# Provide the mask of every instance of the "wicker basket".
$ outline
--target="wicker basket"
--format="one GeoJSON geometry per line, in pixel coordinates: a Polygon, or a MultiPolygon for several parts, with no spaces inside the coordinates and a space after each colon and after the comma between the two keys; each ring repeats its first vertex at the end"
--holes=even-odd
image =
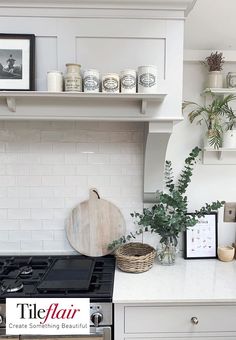
{"type": "Polygon", "coordinates": [[[126,272],[130,272],[137,273],[144,272],[148,270],[152,267],[156,254],[156,250],[152,247],[150,245],[136,242],[130,243],[122,245],[116,250],[115,254],[117,261],[117,265],[119,269],[126,272]]]}

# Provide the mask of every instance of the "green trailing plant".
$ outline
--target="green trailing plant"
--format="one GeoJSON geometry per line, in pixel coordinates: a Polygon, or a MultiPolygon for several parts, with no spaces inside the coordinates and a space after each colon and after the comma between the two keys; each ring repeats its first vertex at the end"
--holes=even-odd
{"type": "Polygon", "coordinates": [[[224,201],[217,201],[210,204],[206,203],[203,207],[193,212],[193,214],[188,214],[187,208],[188,202],[186,191],[192,178],[194,164],[195,164],[201,149],[197,147],[195,147],[186,159],[184,167],[176,183],[174,183],[174,180],[171,161],[166,161],[165,166],[165,181],[166,191],[160,192],[159,201],[150,208],[144,208],[142,213],[135,212],[130,215],[135,218],[138,227],[136,232],[123,236],[119,239],[112,242],[109,246],[110,249],[114,249],[119,245],[127,242],[135,238],[142,233],[148,231],[152,233],[156,233],[160,235],[160,242],[165,244],[170,239],[176,246],[180,232],[185,231],[187,228],[192,227],[197,223],[199,218],[204,216],[209,213],[218,209],[223,206],[224,201]]]}
{"type": "Polygon", "coordinates": [[[229,107],[225,115],[226,121],[225,120],[226,131],[231,130],[233,130],[236,126],[236,117],[235,113],[232,108],[233,107],[229,107]]]}
{"type": "Polygon", "coordinates": [[[214,71],[221,71],[223,68],[224,60],[223,53],[221,52],[216,51],[211,53],[210,56],[206,57],[204,62],[202,63],[209,68],[209,72],[214,71]]]}
{"type": "Polygon", "coordinates": [[[209,145],[217,149],[222,146],[223,135],[224,117],[232,117],[232,113],[233,113],[232,109],[229,104],[232,101],[236,99],[236,96],[231,94],[226,96],[218,96],[212,94],[212,100],[210,104],[202,106],[194,102],[186,101],[183,104],[183,110],[187,108],[187,107],[191,107],[191,111],[187,114],[191,123],[197,120],[197,124],[205,124],[207,131],[207,137],[209,141],[209,145]]]}

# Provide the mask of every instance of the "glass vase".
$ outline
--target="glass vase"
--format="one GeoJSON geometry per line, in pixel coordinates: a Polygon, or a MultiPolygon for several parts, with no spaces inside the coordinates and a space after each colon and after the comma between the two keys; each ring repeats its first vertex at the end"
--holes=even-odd
{"type": "Polygon", "coordinates": [[[160,245],[160,247],[157,251],[157,258],[159,262],[163,265],[172,265],[175,263],[176,253],[176,248],[177,244],[176,239],[175,239],[172,237],[167,237],[164,242],[163,241],[160,245]]]}

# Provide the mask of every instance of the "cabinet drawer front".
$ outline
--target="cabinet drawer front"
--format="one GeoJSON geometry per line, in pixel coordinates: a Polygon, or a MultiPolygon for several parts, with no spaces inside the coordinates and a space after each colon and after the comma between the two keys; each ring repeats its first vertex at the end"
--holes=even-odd
{"type": "Polygon", "coordinates": [[[131,333],[135,334],[140,333],[164,333],[179,332],[183,333],[188,332],[219,332],[223,331],[232,332],[236,331],[236,324],[235,320],[236,312],[236,306],[172,306],[165,307],[149,306],[146,307],[142,306],[138,306],[134,307],[125,307],[125,333],[127,334],[131,333]]]}

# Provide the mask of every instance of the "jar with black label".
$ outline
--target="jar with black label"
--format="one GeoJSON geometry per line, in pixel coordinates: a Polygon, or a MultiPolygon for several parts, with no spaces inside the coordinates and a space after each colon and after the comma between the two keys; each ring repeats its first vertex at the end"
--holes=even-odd
{"type": "Polygon", "coordinates": [[[83,80],[84,92],[89,93],[94,93],[99,92],[99,71],[95,69],[87,69],[89,70],[85,70],[83,76],[83,80]]]}
{"type": "Polygon", "coordinates": [[[141,93],[157,93],[157,88],[158,90],[157,83],[157,67],[152,65],[148,65],[146,66],[142,66],[138,67],[138,92],[141,93]]]}
{"type": "Polygon", "coordinates": [[[126,69],[122,71],[121,71],[120,75],[121,93],[136,93],[136,71],[132,69],[126,69]]]}
{"type": "Polygon", "coordinates": [[[119,75],[115,73],[108,73],[104,75],[102,79],[102,92],[109,93],[119,93],[119,75]]]}
{"type": "Polygon", "coordinates": [[[77,64],[68,63],[67,65],[66,63],[67,71],[67,72],[65,76],[65,91],[68,92],[82,92],[82,81],[81,77],[80,72],[81,65],[77,64]]]}

